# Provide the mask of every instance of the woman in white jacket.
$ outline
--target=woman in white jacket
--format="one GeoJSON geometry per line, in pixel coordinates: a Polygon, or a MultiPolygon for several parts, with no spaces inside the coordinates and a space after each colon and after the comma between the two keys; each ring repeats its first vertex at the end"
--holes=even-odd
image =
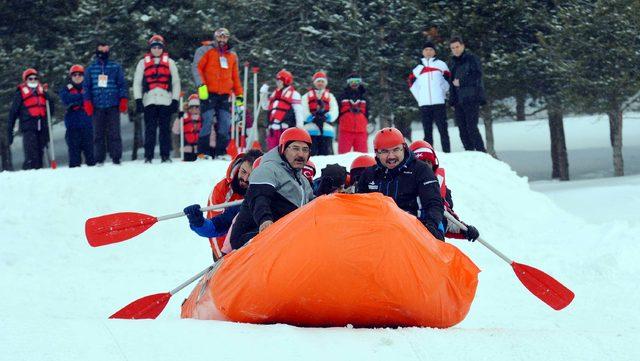
{"type": "Polygon", "coordinates": [[[449,81],[450,73],[446,63],[439,59],[435,58],[436,53],[434,44],[428,41],[424,46],[422,52],[423,57],[419,65],[414,68],[409,78],[410,91],[416,100],[421,111],[424,134],[424,140],[433,145],[433,123],[435,122],[439,131],[441,140],[442,148],[443,152],[450,152],[450,143],[447,126],[446,117],[446,95],[449,90],[449,81]]]}

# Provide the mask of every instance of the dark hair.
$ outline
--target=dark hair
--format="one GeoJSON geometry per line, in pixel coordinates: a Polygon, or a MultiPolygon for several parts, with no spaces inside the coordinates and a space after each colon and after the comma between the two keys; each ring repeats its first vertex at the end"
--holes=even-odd
{"type": "Polygon", "coordinates": [[[108,42],[103,39],[99,39],[101,40],[96,41],[96,49],[101,46],[109,46],[108,42]]]}
{"type": "Polygon", "coordinates": [[[263,156],[263,152],[261,150],[257,149],[252,149],[248,151],[247,151],[241,159],[242,159],[242,163],[244,162],[248,162],[252,165],[255,160],[260,157],[263,156]]]}
{"type": "Polygon", "coordinates": [[[463,40],[461,36],[452,36],[449,42],[451,44],[457,42],[464,45],[464,44],[463,40]]]}

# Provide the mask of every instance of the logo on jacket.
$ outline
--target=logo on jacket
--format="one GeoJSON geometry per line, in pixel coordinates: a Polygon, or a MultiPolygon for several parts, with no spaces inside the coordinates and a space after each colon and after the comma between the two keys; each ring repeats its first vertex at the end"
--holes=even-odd
{"type": "Polygon", "coordinates": [[[368,184],[368,189],[371,190],[378,190],[378,185],[373,182],[373,181],[368,184]]]}

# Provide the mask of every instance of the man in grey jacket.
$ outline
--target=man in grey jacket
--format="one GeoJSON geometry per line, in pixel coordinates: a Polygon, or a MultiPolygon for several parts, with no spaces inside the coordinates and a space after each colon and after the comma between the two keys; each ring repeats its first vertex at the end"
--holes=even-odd
{"type": "Polygon", "coordinates": [[[163,37],[159,35],[153,35],[148,42],[150,51],[138,62],[134,77],[133,90],[136,101],[136,112],[144,113],[145,133],[144,141],[145,155],[145,163],[151,163],[154,156],[156,142],[157,130],[159,128],[160,155],[163,162],[170,162],[171,142],[171,114],[178,112],[178,101],[181,90],[180,79],[176,65],[174,61],[165,50],[165,42],[163,37]]]}
{"type": "Polygon", "coordinates": [[[309,158],[311,142],[311,136],[302,128],[289,128],[281,135],[279,145],[268,152],[261,159],[260,166],[254,169],[249,179],[249,186],[245,198],[231,232],[230,241],[233,249],[240,248],[256,235],[266,229],[279,219],[307,203],[313,199],[313,191],[310,184],[301,172],[309,158]]]}

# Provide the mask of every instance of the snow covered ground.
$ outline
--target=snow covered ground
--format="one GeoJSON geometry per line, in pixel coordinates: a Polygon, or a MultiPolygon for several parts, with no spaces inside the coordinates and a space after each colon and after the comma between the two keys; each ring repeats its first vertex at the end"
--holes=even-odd
{"type": "MultiPolygon", "coordinates": [[[[84,221],[90,217],[120,211],[137,211],[157,216],[177,212],[187,205],[204,202],[213,184],[223,176],[227,164],[221,161],[145,165],[130,162],[118,167],[108,164],[103,167],[0,173],[3,206],[0,210],[0,284],[4,287],[0,299],[0,360],[230,360],[235,359],[286,360],[564,360],[639,360],[640,354],[634,340],[640,339],[640,295],[636,290],[640,268],[639,177],[618,178],[613,182],[534,183],[532,188],[544,191],[547,195],[532,191],[528,182],[503,163],[482,154],[460,152],[441,155],[458,213],[468,222],[478,227],[484,239],[518,262],[528,264],[553,275],[577,294],[573,304],[558,313],[541,302],[522,286],[507,264],[477,243],[451,240],[482,269],[476,298],[465,321],[450,329],[408,328],[395,329],[299,328],[286,325],[254,325],[179,319],[180,305],[191,287],[174,296],[159,319],[140,321],[108,320],[108,316],[137,297],[170,290],[211,263],[209,243],[191,232],[184,218],[159,223],[133,240],[99,248],[89,247],[84,236],[84,221]],[[624,215],[619,220],[612,212],[624,215]]],[[[313,158],[320,170],[327,163],[349,164],[356,154],[313,158]]]]}

